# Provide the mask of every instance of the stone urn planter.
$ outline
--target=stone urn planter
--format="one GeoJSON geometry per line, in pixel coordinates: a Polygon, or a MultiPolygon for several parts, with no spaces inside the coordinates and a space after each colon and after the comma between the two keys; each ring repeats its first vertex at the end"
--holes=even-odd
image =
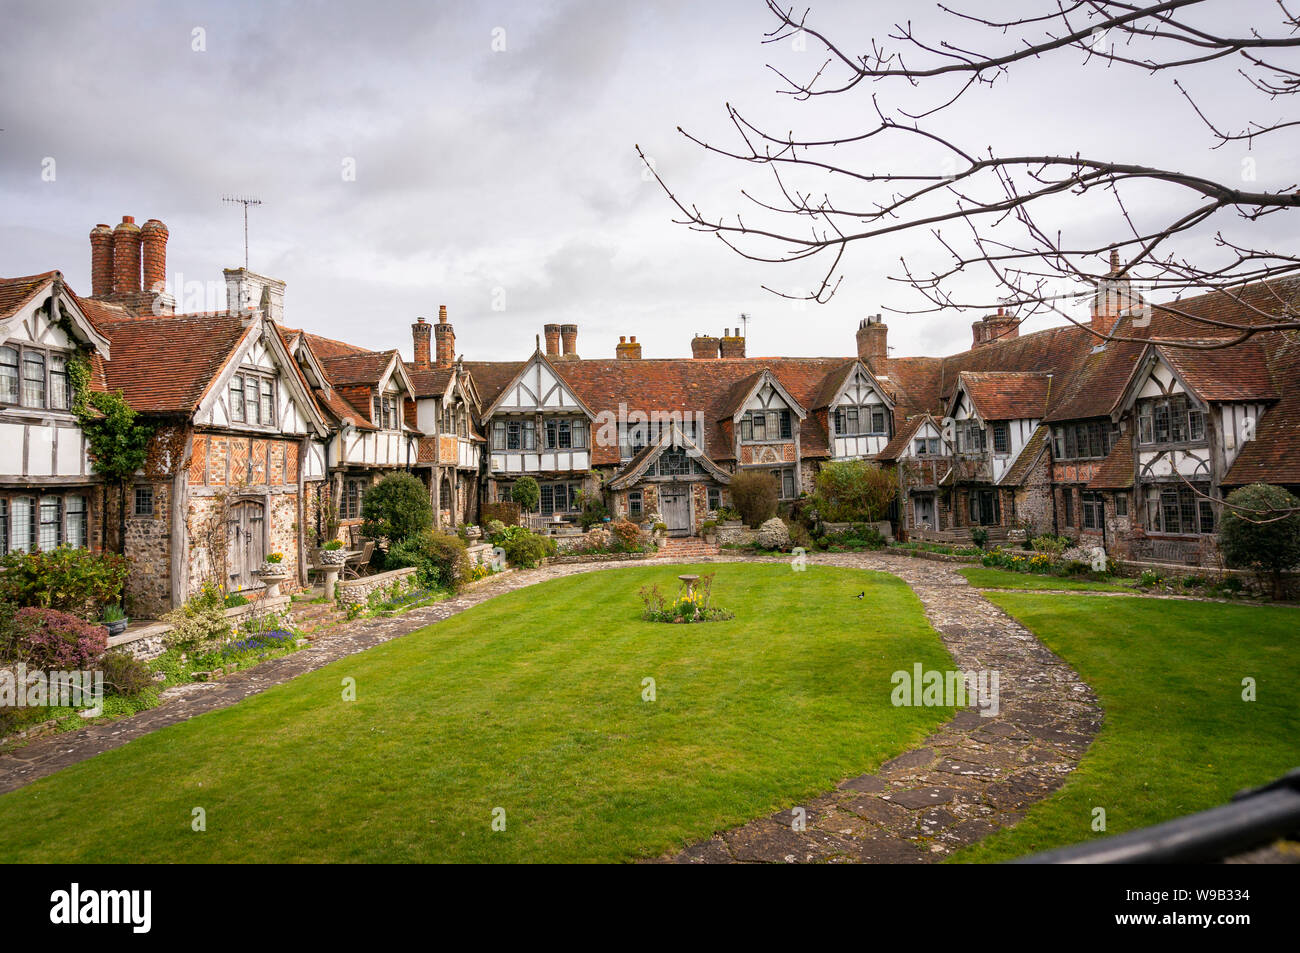
{"type": "Polygon", "coordinates": [[[279,588],[280,584],[289,578],[288,569],[279,563],[266,563],[257,573],[265,587],[264,597],[273,598],[280,596],[279,588]]]}
{"type": "Polygon", "coordinates": [[[329,566],[336,566],[341,567],[352,553],[344,547],[336,550],[327,550],[323,549],[319,551],[319,557],[321,564],[329,566]]]}

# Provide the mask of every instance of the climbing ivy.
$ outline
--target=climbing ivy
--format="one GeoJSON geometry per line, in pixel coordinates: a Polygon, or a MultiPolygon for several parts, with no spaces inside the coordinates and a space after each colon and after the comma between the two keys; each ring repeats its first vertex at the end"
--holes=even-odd
{"type": "Polygon", "coordinates": [[[94,469],[112,481],[123,483],[144,467],[148,454],[149,443],[156,429],[152,424],[139,421],[137,413],[128,405],[120,390],[112,393],[92,391],[90,387],[91,368],[87,356],[82,351],[70,359],[67,366],[68,379],[72,389],[72,409],[88,442],[94,469]]]}

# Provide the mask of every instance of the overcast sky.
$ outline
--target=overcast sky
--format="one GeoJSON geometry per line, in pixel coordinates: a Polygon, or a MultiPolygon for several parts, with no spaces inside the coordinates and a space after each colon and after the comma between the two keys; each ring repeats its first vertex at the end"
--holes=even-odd
{"type": "MultiPolygon", "coordinates": [[[[576,323],[583,357],[612,357],[619,334],[637,334],[647,356],[687,356],[694,332],[719,333],[748,313],[749,354],[849,355],[861,316],[923,303],[896,280],[899,256],[936,268],[943,254],[925,235],[860,245],[845,259],[845,281],[830,305],[795,305],[761,290],[762,283],[796,291],[813,285],[814,269],[746,262],[711,237],[671,223],[674,208],[640,165],[633,146],[639,142],[677,193],[713,215],[743,209],[739,188],[768,189],[759,172],[704,153],[675,132],[679,124],[711,142],[727,141],[726,101],[780,131],[852,134],[873,118],[870,96],[899,94],[879,86],[805,105],[780,96],[768,62],[803,76],[821,60],[817,50],[759,43],[773,21],[762,0],[609,2],[59,3],[7,1],[0,50],[0,275],[13,276],[60,268],[82,295],[90,293],[88,231],[95,223],[158,217],[170,227],[169,286],[189,306],[196,282],[211,283],[206,308],[224,307],[221,269],[243,263],[242,213],[220,201],[225,193],[256,195],[265,204],[250,211],[250,267],[287,281],[286,323],[375,348],[410,347],[409,323],[448,305],[460,352],[470,359],[523,359],[545,322],[576,323]]],[[[1212,141],[1166,77],[1082,64],[1079,54],[1015,69],[1010,81],[978,95],[943,127],[973,149],[1004,143],[1036,152],[1091,152],[1236,178],[1246,149],[1209,150],[1212,141]]],[[[861,51],[906,17],[959,45],[975,42],[976,31],[937,16],[929,4],[855,1],[813,4],[812,21],[861,51]]],[[[969,346],[971,314],[889,316],[894,354],[944,354],[969,346]]],[[[1243,83],[1219,67],[1185,77],[1211,114],[1239,120],[1243,83]]],[[[1260,187],[1294,181],[1298,165],[1289,139],[1254,146],[1260,187]]],[[[1120,220],[1081,203],[1062,212],[1060,222],[1101,243],[1123,230],[1120,220]]],[[[859,160],[874,169],[902,171],[933,161],[929,156],[875,152],[859,160]]],[[[1215,0],[1212,12],[1240,24],[1272,4],[1215,0]]],[[[1163,196],[1134,197],[1138,211],[1159,211],[1163,196]]]]}

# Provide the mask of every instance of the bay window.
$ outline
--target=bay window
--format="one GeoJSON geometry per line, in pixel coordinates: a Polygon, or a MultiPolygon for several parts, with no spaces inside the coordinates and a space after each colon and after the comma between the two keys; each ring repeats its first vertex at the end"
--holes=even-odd
{"type": "Polygon", "coordinates": [[[1209,483],[1193,484],[1180,484],[1149,487],[1146,492],[1146,515],[1147,529],[1152,532],[1181,535],[1212,534],[1216,528],[1216,515],[1213,501],[1209,497],[1209,483]]]}

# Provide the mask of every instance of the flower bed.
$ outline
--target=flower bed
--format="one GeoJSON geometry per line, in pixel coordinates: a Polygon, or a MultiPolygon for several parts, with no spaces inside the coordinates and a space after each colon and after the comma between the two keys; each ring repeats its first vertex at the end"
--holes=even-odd
{"type": "Polygon", "coordinates": [[[692,583],[684,583],[682,588],[675,597],[670,600],[661,593],[657,585],[642,587],[639,592],[643,605],[642,618],[647,621],[684,624],[734,620],[734,613],[711,605],[711,590],[714,574],[709,573],[699,577],[692,583]]]}

